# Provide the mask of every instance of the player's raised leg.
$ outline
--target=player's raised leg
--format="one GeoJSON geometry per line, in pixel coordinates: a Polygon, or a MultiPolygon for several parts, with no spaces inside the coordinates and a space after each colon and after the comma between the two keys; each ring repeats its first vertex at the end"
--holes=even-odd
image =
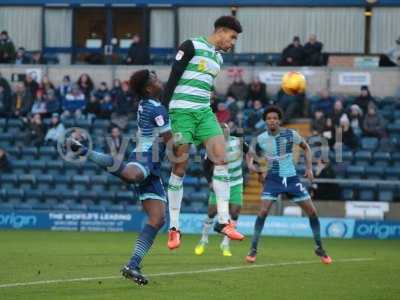
{"type": "Polygon", "coordinates": [[[305,201],[297,202],[297,203],[304,211],[307,214],[309,218],[310,227],[311,227],[313,233],[313,237],[316,245],[315,254],[320,257],[322,263],[327,264],[333,263],[331,258],[326,252],[323,247],[321,239],[320,228],[320,224],[315,207],[310,199],[305,201]]]}

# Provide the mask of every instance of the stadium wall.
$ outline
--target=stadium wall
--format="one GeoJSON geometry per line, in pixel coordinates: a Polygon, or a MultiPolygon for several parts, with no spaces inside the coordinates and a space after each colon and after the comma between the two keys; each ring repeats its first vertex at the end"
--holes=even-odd
{"type": "MultiPolygon", "coordinates": [[[[216,80],[216,88],[218,93],[225,93],[232,80],[232,75],[241,72],[246,82],[252,80],[255,76],[259,76],[267,85],[268,94],[274,94],[278,91],[281,78],[284,73],[290,70],[296,70],[304,73],[307,78],[308,84],[308,94],[314,94],[324,88],[328,89],[334,93],[350,95],[358,95],[360,90],[360,85],[369,85],[372,95],[382,97],[395,95],[396,91],[400,84],[400,73],[398,68],[365,69],[343,68],[315,68],[307,67],[295,69],[291,68],[273,67],[225,67],[216,80]]],[[[127,80],[134,71],[147,66],[97,66],[79,65],[61,66],[57,65],[37,66],[29,66],[1,65],[1,72],[4,77],[9,80],[17,78],[17,74],[36,73],[39,77],[47,73],[55,85],[60,84],[64,75],[70,75],[73,80],[77,80],[80,74],[87,73],[91,76],[96,84],[105,81],[111,86],[113,79],[127,80]]],[[[158,74],[162,81],[167,81],[170,70],[170,66],[151,66],[158,74]]]]}
{"type": "MultiPolygon", "coordinates": [[[[139,231],[147,220],[143,212],[127,213],[119,213],[95,212],[85,213],[63,212],[22,212],[0,211],[0,229],[20,229],[66,231],[91,231],[114,232],[139,231]]],[[[380,221],[371,221],[337,218],[320,218],[321,226],[321,235],[325,238],[343,238],[347,239],[356,238],[381,239],[400,239],[400,222],[380,221]]],[[[280,217],[272,216],[268,218],[261,235],[274,236],[313,237],[309,224],[308,218],[296,217],[280,217]]],[[[181,231],[190,234],[201,234],[203,222],[205,217],[205,214],[181,214],[180,220],[181,226],[181,231]]],[[[253,229],[256,216],[252,215],[241,215],[238,224],[238,228],[243,234],[250,235],[253,233],[253,229]]]]}
{"type": "MultiPolygon", "coordinates": [[[[235,13],[243,24],[245,34],[240,37],[235,52],[240,53],[260,53],[281,52],[292,40],[293,36],[298,35],[304,43],[312,32],[317,34],[319,40],[324,43],[324,51],[331,53],[364,53],[364,43],[366,26],[365,9],[361,2],[350,7],[341,7],[352,1],[336,1],[336,5],[327,7],[316,6],[325,1],[309,1],[313,6],[299,5],[308,1],[292,1],[297,3],[296,7],[290,4],[282,7],[278,6],[268,6],[268,1],[264,2],[263,6],[253,7],[245,2],[236,1],[239,8],[235,8],[235,13]]],[[[84,3],[77,1],[58,7],[52,6],[52,1],[34,1],[29,5],[38,4],[34,6],[23,6],[13,1],[0,1],[0,30],[7,30],[17,47],[24,46],[28,51],[41,50],[48,52],[59,48],[60,61],[68,63],[65,52],[73,53],[76,49],[73,48],[74,9],[84,3]]],[[[175,8],[168,5],[162,8],[149,5],[150,18],[149,27],[145,30],[149,36],[149,45],[153,48],[174,48],[179,43],[190,37],[207,34],[213,29],[212,23],[204,20],[213,20],[221,15],[227,15],[233,13],[230,5],[214,7],[204,1],[202,7],[193,8],[190,1],[181,1],[181,6],[175,8]]],[[[397,29],[400,25],[400,7],[373,7],[373,13],[371,17],[371,53],[378,53],[386,52],[394,45],[394,41],[398,36],[397,29]]],[[[100,9],[110,9],[101,1],[95,1],[100,9]]],[[[104,30],[112,31],[113,19],[109,29],[104,23],[104,30]]],[[[400,2],[394,2],[390,4],[400,6],[400,2]]],[[[110,41],[104,41],[106,45],[110,41]]]]}

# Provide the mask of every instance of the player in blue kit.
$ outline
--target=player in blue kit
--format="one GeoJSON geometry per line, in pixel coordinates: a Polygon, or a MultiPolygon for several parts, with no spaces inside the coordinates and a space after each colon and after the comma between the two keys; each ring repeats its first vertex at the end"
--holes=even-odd
{"type": "Polygon", "coordinates": [[[316,245],[315,254],[320,257],[321,261],[326,264],[330,264],[332,260],[326,253],[322,245],[320,234],[320,224],[315,207],[308,192],[301,182],[297,175],[293,159],[293,146],[298,145],[305,151],[306,167],[305,175],[309,180],[313,180],[312,161],[312,156],[310,147],[298,133],[294,130],[280,127],[280,123],[283,114],[279,107],[271,106],[264,113],[263,118],[266,122],[267,127],[267,131],[257,136],[256,148],[252,150],[247,157],[247,163],[250,170],[260,173],[260,169],[254,165],[254,160],[258,157],[266,158],[268,161],[268,168],[261,197],[262,203],[255,223],[253,239],[251,245],[250,251],[246,257],[246,261],[251,263],[256,261],[257,248],[260,236],[267,216],[272,205],[278,198],[280,194],[287,194],[293,201],[299,205],[308,216],[314,239],[316,245]]]}
{"type": "Polygon", "coordinates": [[[80,156],[84,156],[110,173],[121,178],[126,183],[134,186],[141,201],[144,210],[148,216],[148,220],[138,237],[131,259],[121,270],[123,276],[140,285],[148,284],[147,278],[141,272],[140,263],[151,247],[158,231],[165,224],[165,216],[166,194],[160,177],[161,163],[165,153],[166,144],[172,138],[167,110],[160,103],[158,99],[162,90],[162,85],[155,73],[148,70],[141,70],[134,73],[130,79],[130,85],[132,89],[141,99],[138,108],[137,118],[138,122],[138,141],[127,162],[118,161],[118,157],[90,150],[75,139],[71,138],[67,141],[72,151],[80,156]],[[160,137],[162,142],[157,143],[160,137]]]}

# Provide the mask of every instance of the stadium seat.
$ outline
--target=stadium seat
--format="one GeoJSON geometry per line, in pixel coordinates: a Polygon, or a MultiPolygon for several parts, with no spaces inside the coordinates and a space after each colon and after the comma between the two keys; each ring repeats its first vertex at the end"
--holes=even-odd
{"type": "Polygon", "coordinates": [[[98,193],[95,192],[97,191],[82,190],[84,191],[79,191],[79,198],[80,198],[82,202],[89,200],[91,201],[95,201],[98,197],[98,193]]]}
{"type": "Polygon", "coordinates": [[[400,162],[400,152],[396,152],[392,153],[392,161],[394,165],[396,162],[400,162]]]}
{"type": "Polygon", "coordinates": [[[392,123],[387,125],[387,130],[389,131],[390,135],[397,133],[398,135],[400,132],[400,124],[398,123],[392,123]]]}
{"type": "Polygon", "coordinates": [[[354,155],[355,160],[355,164],[359,166],[365,166],[369,165],[370,161],[371,161],[372,155],[371,151],[363,150],[359,151],[357,151],[354,155]]]}
{"type": "Polygon", "coordinates": [[[60,174],[64,174],[64,165],[62,160],[52,160],[46,162],[46,173],[54,175],[60,174]]]}
{"type": "Polygon", "coordinates": [[[384,187],[383,187],[379,189],[378,196],[378,200],[381,201],[386,202],[390,202],[394,200],[394,191],[386,188],[384,187]]]}
{"type": "Polygon", "coordinates": [[[14,204],[10,203],[2,202],[0,202],[0,210],[3,211],[13,211],[14,209],[14,204]]]}
{"type": "Polygon", "coordinates": [[[85,130],[90,131],[90,129],[91,125],[92,125],[90,120],[86,119],[78,119],[74,121],[76,122],[75,123],[74,126],[85,129],[85,130]]]}
{"type": "Polygon", "coordinates": [[[46,160],[32,160],[28,162],[29,173],[34,174],[36,175],[45,173],[46,171],[46,160]]]}
{"type": "Polygon", "coordinates": [[[376,185],[375,183],[366,183],[366,182],[359,186],[359,200],[364,201],[376,201],[375,197],[376,185]]]}
{"type": "Polygon", "coordinates": [[[22,189],[18,189],[8,188],[10,189],[6,189],[6,193],[7,201],[11,202],[12,201],[17,201],[22,202],[24,198],[24,192],[22,189]]]}
{"type": "Polygon", "coordinates": [[[362,137],[361,143],[362,149],[366,150],[373,151],[378,147],[378,139],[373,137],[364,137],[363,139],[362,137]]]}
{"type": "Polygon", "coordinates": [[[104,191],[100,193],[98,193],[98,198],[100,201],[104,201],[113,202],[115,201],[115,192],[113,191],[104,191]]]}
{"type": "Polygon", "coordinates": [[[54,179],[55,188],[58,190],[66,190],[71,189],[71,176],[61,175],[56,174],[58,175],[52,175],[54,179]]]}
{"type": "Polygon", "coordinates": [[[39,148],[39,156],[42,158],[50,160],[53,159],[57,159],[59,155],[56,148],[52,146],[43,146],[39,148]]]}
{"type": "Polygon", "coordinates": [[[364,166],[357,166],[351,165],[347,167],[347,176],[348,178],[352,178],[357,179],[362,177],[364,173],[365,170],[364,166]]]}
{"type": "Polygon", "coordinates": [[[6,150],[8,154],[9,154],[13,157],[17,159],[22,159],[22,152],[20,147],[16,146],[7,146],[6,150]]]}
{"type": "Polygon", "coordinates": [[[74,175],[76,176],[72,176],[72,188],[75,190],[81,191],[85,191],[88,189],[89,185],[89,177],[85,175],[74,175]]]}
{"type": "Polygon", "coordinates": [[[90,212],[105,212],[106,210],[105,206],[98,204],[87,205],[87,210],[90,212]]]}
{"type": "Polygon", "coordinates": [[[46,203],[35,203],[37,204],[32,204],[32,209],[35,210],[46,211],[51,209],[51,205],[46,203]]]}
{"type": "Polygon", "coordinates": [[[352,188],[347,187],[342,189],[342,196],[343,200],[347,201],[351,201],[354,200],[355,196],[355,190],[352,188]]]}
{"type": "Polygon", "coordinates": [[[36,179],[34,175],[30,174],[20,174],[22,175],[18,175],[18,184],[19,188],[26,190],[31,189],[33,189],[36,183],[36,179]]]}
{"type": "Polygon", "coordinates": [[[21,152],[22,152],[22,156],[24,159],[31,160],[37,159],[39,155],[38,154],[38,149],[35,147],[22,147],[21,152]]]}
{"type": "Polygon", "coordinates": [[[70,203],[72,204],[67,204],[69,208],[69,210],[74,211],[87,211],[87,205],[79,203],[70,203]]]}
{"type": "Polygon", "coordinates": [[[374,152],[372,161],[373,159],[374,166],[385,167],[389,165],[391,160],[391,154],[388,152],[374,152]]]}
{"type": "Polygon", "coordinates": [[[385,178],[388,180],[396,180],[400,179],[400,167],[392,166],[394,167],[389,167],[385,168],[385,178]]]}
{"type": "Polygon", "coordinates": [[[55,182],[54,178],[52,175],[48,174],[39,174],[35,176],[36,181],[36,185],[37,189],[42,190],[50,189],[53,185],[55,182]]]}
{"type": "Polygon", "coordinates": [[[72,189],[68,189],[69,188],[65,189],[59,189],[58,191],[60,195],[61,200],[65,203],[67,202],[63,199],[68,199],[72,202],[76,202],[78,199],[82,199],[80,198],[80,194],[79,192],[72,189]]]}
{"type": "Polygon", "coordinates": [[[0,178],[0,184],[3,189],[11,189],[17,187],[17,175],[13,174],[2,174],[0,178]]]}
{"type": "Polygon", "coordinates": [[[59,211],[67,211],[69,210],[69,206],[68,205],[63,203],[58,203],[60,204],[56,204],[51,207],[52,210],[59,211]]]}
{"type": "Polygon", "coordinates": [[[27,189],[26,191],[25,189],[25,199],[28,203],[28,201],[36,200],[41,201],[42,199],[42,191],[40,190],[27,189]]]}
{"type": "Polygon", "coordinates": [[[106,206],[105,209],[108,212],[118,212],[118,213],[126,211],[125,210],[125,209],[124,205],[120,204],[111,204],[113,205],[106,206]]]}
{"type": "MultiPolygon", "coordinates": [[[[342,152],[342,157],[341,157],[343,162],[351,163],[353,160],[353,152],[351,151],[346,150],[342,152]]],[[[339,160],[338,162],[340,162],[339,160]]]]}
{"type": "Polygon", "coordinates": [[[115,195],[115,200],[118,202],[133,202],[139,199],[137,199],[132,191],[117,191],[115,195]]]}
{"type": "Polygon", "coordinates": [[[15,136],[10,132],[4,132],[0,134],[0,142],[3,144],[13,145],[15,141],[15,136]]]}
{"type": "Polygon", "coordinates": [[[100,192],[107,189],[108,187],[108,177],[105,175],[93,175],[95,176],[90,176],[90,178],[92,186],[92,190],[98,191],[100,192]]]}
{"type": "Polygon", "coordinates": [[[20,203],[18,203],[14,204],[14,209],[20,211],[30,211],[34,208],[33,207],[31,204],[22,202],[20,203]]]}
{"type": "Polygon", "coordinates": [[[366,166],[365,169],[366,178],[369,179],[382,179],[384,174],[384,170],[382,167],[373,165],[375,166],[366,166]]]}

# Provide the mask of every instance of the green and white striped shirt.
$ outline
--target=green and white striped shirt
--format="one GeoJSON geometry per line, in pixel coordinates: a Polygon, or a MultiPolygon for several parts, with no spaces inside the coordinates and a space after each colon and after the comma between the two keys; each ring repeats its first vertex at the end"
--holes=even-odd
{"type": "MultiPolygon", "coordinates": [[[[179,80],[177,85],[173,93],[169,106],[170,109],[198,109],[210,107],[210,103],[211,93],[213,89],[214,80],[220,71],[223,60],[221,54],[215,50],[215,47],[208,42],[204,37],[191,39],[195,50],[194,55],[188,63],[184,72],[179,80]]],[[[179,51],[176,59],[179,59],[179,51]]]]}

